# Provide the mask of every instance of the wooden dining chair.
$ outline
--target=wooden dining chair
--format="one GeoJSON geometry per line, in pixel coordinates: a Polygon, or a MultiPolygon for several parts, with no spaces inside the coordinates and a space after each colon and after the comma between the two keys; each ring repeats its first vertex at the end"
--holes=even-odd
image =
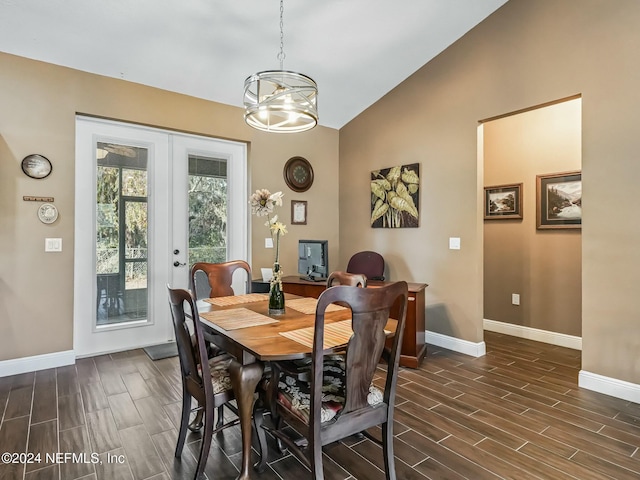
{"type": "Polygon", "coordinates": [[[337,285],[342,285],[362,287],[367,287],[367,279],[366,275],[362,274],[358,274],[341,271],[333,271],[327,279],[327,288],[337,285]]]}
{"type": "Polygon", "coordinates": [[[277,362],[272,362],[272,375],[268,390],[273,426],[267,429],[294,454],[309,467],[315,480],[323,480],[322,446],[360,432],[383,447],[386,479],[396,479],[393,449],[393,418],[400,354],[405,323],[408,294],[408,284],[404,281],[373,289],[339,286],[328,288],[318,299],[315,322],[310,381],[282,370],[277,362]],[[324,350],[324,321],[326,308],[333,303],[347,304],[352,311],[351,336],[344,354],[336,355],[324,350]],[[385,327],[391,309],[397,301],[400,305],[397,326],[389,356],[383,391],[373,385],[373,380],[386,341],[385,327]],[[370,435],[366,430],[377,425],[382,425],[382,442],[370,435]],[[301,442],[296,432],[306,439],[301,442]],[[294,428],[293,434],[286,426],[294,428]]]}
{"type": "Polygon", "coordinates": [[[246,271],[247,281],[246,293],[250,293],[251,287],[252,274],[250,265],[246,261],[240,260],[226,261],[228,262],[216,263],[197,262],[193,264],[190,271],[190,287],[196,298],[211,298],[234,295],[234,291],[232,287],[232,282],[234,274],[238,269],[242,269],[246,271]],[[208,288],[200,282],[203,276],[208,282],[208,288]]]}
{"type": "Polygon", "coordinates": [[[229,403],[234,397],[229,371],[229,366],[232,360],[229,355],[220,355],[209,359],[202,329],[195,300],[191,292],[181,289],[172,289],[168,286],[169,298],[178,351],[182,380],[182,407],[181,420],[175,452],[175,457],[180,458],[184,445],[190,416],[192,397],[198,402],[197,410],[204,412],[204,427],[196,471],[194,478],[198,479],[203,473],[211,444],[213,434],[239,423],[235,406],[229,403]],[[224,405],[236,413],[236,418],[226,423],[220,419],[214,429],[214,410],[224,405]],[[196,342],[193,342],[187,321],[191,322],[196,342]]]}
{"type": "MultiPolygon", "coordinates": [[[[252,276],[250,264],[242,260],[233,260],[231,261],[217,263],[197,262],[193,264],[190,270],[190,288],[196,299],[221,297],[224,296],[233,296],[235,293],[232,287],[233,277],[236,270],[244,270],[246,273],[246,293],[250,293],[252,276]]],[[[220,346],[221,341],[219,337],[213,334],[205,333],[204,336],[210,358],[211,357],[225,353],[220,346]]],[[[203,424],[203,413],[201,410],[190,425],[189,429],[195,432],[201,429],[203,424]]],[[[218,408],[218,418],[223,418],[223,405],[218,408]]]]}

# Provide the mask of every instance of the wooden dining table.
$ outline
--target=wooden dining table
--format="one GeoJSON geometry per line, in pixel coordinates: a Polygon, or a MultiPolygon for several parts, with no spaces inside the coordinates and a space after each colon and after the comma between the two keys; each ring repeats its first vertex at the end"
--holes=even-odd
{"type": "MultiPolygon", "coordinates": [[[[242,461],[238,480],[250,480],[251,431],[252,425],[251,420],[255,390],[263,374],[265,361],[292,360],[304,358],[312,353],[313,332],[317,299],[285,294],[286,306],[284,315],[269,315],[267,294],[250,294],[199,300],[197,304],[202,328],[215,339],[215,343],[236,358],[230,365],[230,374],[238,408],[242,443],[242,461]]],[[[351,334],[350,320],[351,314],[348,308],[330,305],[325,313],[325,348],[328,353],[345,345],[351,334]]],[[[396,326],[396,320],[390,318],[385,328],[392,336],[396,326]]]]}

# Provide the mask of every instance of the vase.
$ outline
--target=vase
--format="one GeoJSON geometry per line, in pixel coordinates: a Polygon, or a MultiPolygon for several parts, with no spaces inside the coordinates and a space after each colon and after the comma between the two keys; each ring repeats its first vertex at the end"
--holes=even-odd
{"type": "Polygon", "coordinates": [[[282,273],[279,264],[275,262],[273,269],[274,274],[270,285],[269,300],[269,306],[268,311],[269,315],[283,315],[285,312],[285,296],[282,288],[281,277],[282,273]]]}

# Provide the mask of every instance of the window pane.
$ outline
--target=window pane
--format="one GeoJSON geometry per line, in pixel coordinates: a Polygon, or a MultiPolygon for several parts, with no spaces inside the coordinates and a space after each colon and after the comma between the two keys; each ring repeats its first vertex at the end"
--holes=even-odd
{"type": "Polygon", "coordinates": [[[148,151],[144,148],[98,142],[96,153],[97,164],[96,205],[96,223],[97,319],[97,325],[101,325],[145,320],[147,315],[147,250],[148,244],[147,191],[147,163],[148,151]]]}
{"type": "Polygon", "coordinates": [[[196,262],[210,262],[214,263],[226,261],[227,241],[227,195],[226,160],[190,155],[189,160],[189,262],[192,264],[196,262]]]}

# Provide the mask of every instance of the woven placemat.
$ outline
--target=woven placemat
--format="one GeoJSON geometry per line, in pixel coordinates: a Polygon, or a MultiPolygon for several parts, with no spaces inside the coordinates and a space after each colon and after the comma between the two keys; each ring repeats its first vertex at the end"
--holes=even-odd
{"type": "Polygon", "coordinates": [[[220,306],[220,307],[236,305],[246,303],[250,303],[262,301],[267,301],[269,297],[264,294],[251,293],[253,294],[248,294],[229,296],[210,298],[204,299],[204,301],[216,306],[220,306]]]}
{"type": "Polygon", "coordinates": [[[201,317],[227,331],[279,322],[279,321],[245,308],[232,309],[213,311],[199,314],[201,317]]]}
{"type": "MultiPolygon", "coordinates": [[[[286,306],[291,308],[304,314],[315,314],[317,305],[317,299],[311,298],[300,298],[286,301],[286,306]]],[[[345,307],[333,304],[331,304],[327,307],[326,312],[329,312],[343,310],[347,307],[345,307]]]]}
{"type": "MultiPolygon", "coordinates": [[[[324,344],[323,348],[326,349],[341,345],[347,344],[352,334],[351,319],[347,320],[326,324],[324,328],[324,344]]],[[[307,327],[299,329],[280,333],[280,335],[295,341],[309,348],[313,348],[314,327],[307,327]]]]}

